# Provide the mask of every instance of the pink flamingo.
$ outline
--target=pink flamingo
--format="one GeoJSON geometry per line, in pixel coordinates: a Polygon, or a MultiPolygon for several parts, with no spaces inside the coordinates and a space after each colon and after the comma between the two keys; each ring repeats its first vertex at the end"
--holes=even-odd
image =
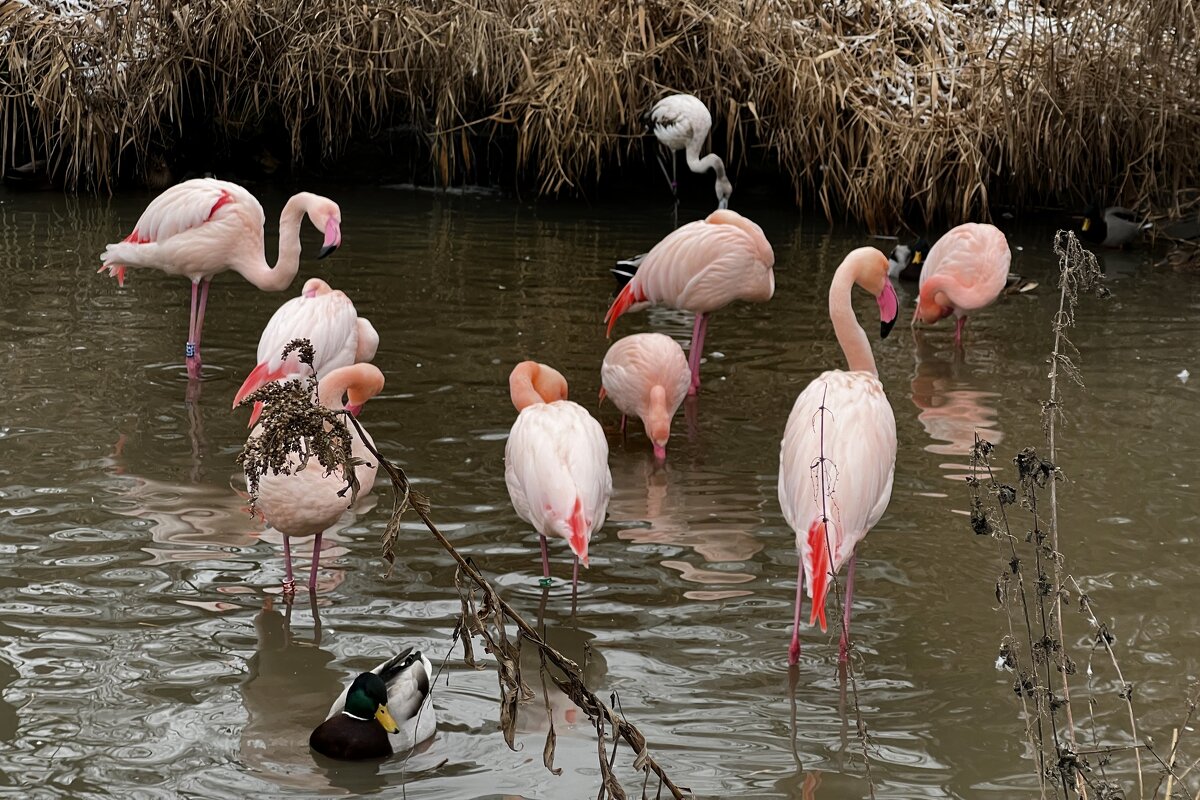
{"type": "Polygon", "coordinates": [[[781,445],[778,496],[785,519],[796,533],[799,562],[794,617],[794,631],[789,651],[789,664],[796,664],[800,655],[799,633],[804,585],[813,604],[809,625],[818,620],[823,631],[827,629],[824,607],[830,579],[849,558],[844,615],[839,661],[847,659],[857,544],[880,519],[890,501],[897,444],[895,417],[880,382],[868,338],[857,322],[851,303],[851,288],[855,283],[878,298],[882,337],[889,333],[898,313],[896,295],[888,276],[887,258],[875,248],[865,247],[852,251],[837,269],[829,289],[829,313],[850,371],[828,370],[812,381],[798,397],[790,415],[781,445]]]}
{"type": "Polygon", "coordinates": [[[613,487],[608,464],[608,446],[601,426],[584,408],[567,399],[568,388],[565,378],[553,368],[529,360],[515,366],[509,380],[511,401],[519,413],[505,447],[505,479],[512,503],[519,516],[539,532],[544,579],[549,580],[548,534],[564,538],[575,555],[573,578],[573,596],[577,589],[579,563],[588,566],[588,547],[591,536],[602,527],[613,487]]]}
{"type": "Polygon", "coordinates": [[[622,413],[622,432],[625,426],[625,415],[637,416],[642,420],[648,437],[652,440],[655,457],[660,461],[665,459],[672,418],[687,394],[691,376],[688,363],[681,347],[672,338],[660,333],[639,333],[621,339],[612,345],[605,356],[601,369],[602,385],[600,401],[609,396],[622,413]]]}
{"type": "Polygon", "coordinates": [[[967,313],[994,303],[1006,286],[1011,258],[1011,253],[1004,234],[995,226],[988,224],[967,223],[953,228],[937,241],[929,251],[920,275],[918,303],[913,318],[929,325],[953,313],[956,317],[955,344],[960,346],[967,313]]]}
{"type": "Polygon", "coordinates": [[[688,395],[696,394],[700,386],[699,370],[708,315],[738,299],[754,302],[766,302],[774,295],[773,249],[758,225],[733,210],[716,210],[705,219],[682,226],[665,237],[647,254],[634,275],[616,297],[605,316],[609,336],[618,318],[633,307],[642,304],[659,304],[696,313],[689,355],[691,378],[688,395]]]}
{"type": "MultiPolygon", "coordinates": [[[[301,295],[286,302],[275,312],[260,336],[257,353],[258,364],[241,385],[233,401],[234,409],[251,393],[269,382],[308,374],[308,367],[300,362],[297,354],[293,352],[284,360],[281,355],[287,344],[296,338],[307,338],[313,346],[315,376],[320,378],[340,367],[372,361],[380,342],[378,334],[368,319],[359,316],[352,302],[344,292],[332,288],[321,278],[310,278],[305,284],[301,295]]],[[[254,405],[249,423],[252,427],[258,419],[262,406],[260,402],[254,405]]],[[[348,405],[347,410],[357,415],[359,408],[348,405]]]]}
{"type": "MultiPolygon", "coordinates": [[[[334,524],[350,504],[350,493],[340,494],[348,484],[339,469],[327,474],[314,457],[303,469],[297,470],[301,463],[300,457],[294,453],[289,460],[292,474],[267,473],[261,476],[257,507],[268,523],[283,535],[286,566],[285,593],[290,596],[294,591],[290,537],[315,536],[309,588],[315,592],[322,533],[334,524]]],[[[344,407],[361,406],[382,391],[385,377],[373,364],[355,364],[331,371],[318,383],[318,397],[320,404],[331,410],[343,410],[343,394],[348,395],[349,403],[344,407]]],[[[376,461],[351,424],[352,455],[364,462],[354,468],[360,486],[358,497],[365,497],[373,487],[377,471],[376,461]]],[[[260,433],[261,425],[252,430],[251,439],[260,433]]],[[[365,440],[373,445],[373,441],[364,429],[365,440]]]]}
{"type": "Polygon", "coordinates": [[[130,235],[121,242],[109,244],[101,256],[103,267],[123,286],[126,267],[152,268],[189,278],[192,283],[189,331],[185,352],[189,379],[198,379],[201,365],[200,342],[210,282],[216,274],[232,269],[263,291],[282,291],[290,285],[298,270],[301,249],[299,230],[304,214],[326,236],[318,258],[325,258],[341,244],[340,209],[333,201],[312,193],[299,193],[290,198],[280,216],[278,256],[273,268],[264,258],[264,212],[259,202],[243,187],[221,180],[202,178],[182,182],[163,192],[148,205],[130,235]]]}

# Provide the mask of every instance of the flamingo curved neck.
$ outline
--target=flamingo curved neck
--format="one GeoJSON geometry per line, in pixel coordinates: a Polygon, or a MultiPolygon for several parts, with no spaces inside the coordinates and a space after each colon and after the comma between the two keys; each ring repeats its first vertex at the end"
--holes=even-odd
{"type": "Polygon", "coordinates": [[[877,369],[868,338],[856,318],[851,301],[851,291],[855,283],[857,264],[852,261],[845,261],[838,269],[831,284],[829,292],[829,314],[834,326],[836,336],[845,356],[850,371],[861,371],[877,376],[877,369]]]}
{"type": "Polygon", "coordinates": [[[722,159],[713,152],[703,158],[699,158],[700,141],[693,140],[687,150],[687,162],[690,170],[700,175],[710,169],[715,173],[715,188],[720,208],[726,208],[732,192],[732,186],[728,179],[725,167],[722,159]]]}
{"type": "Polygon", "coordinates": [[[268,265],[264,256],[260,262],[235,268],[245,279],[263,291],[281,291],[289,287],[298,272],[301,250],[300,229],[303,218],[308,211],[308,194],[302,193],[290,197],[280,216],[277,260],[274,266],[268,265]]]}

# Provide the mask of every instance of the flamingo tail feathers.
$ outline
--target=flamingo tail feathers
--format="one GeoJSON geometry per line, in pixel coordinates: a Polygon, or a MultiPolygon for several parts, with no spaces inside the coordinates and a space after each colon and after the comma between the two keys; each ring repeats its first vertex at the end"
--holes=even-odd
{"type": "Polygon", "coordinates": [[[274,380],[278,380],[287,374],[282,366],[274,370],[271,369],[268,362],[262,362],[256,366],[247,377],[237,392],[233,401],[233,408],[237,408],[240,403],[249,395],[257,389],[274,380]]]}
{"type": "Polygon", "coordinates": [[[831,563],[825,522],[818,520],[811,525],[808,532],[809,556],[811,564],[810,596],[812,600],[812,608],[809,624],[819,621],[822,631],[828,631],[825,610],[825,602],[829,587],[829,580],[831,569],[831,563]]]}
{"type": "Polygon", "coordinates": [[[569,544],[572,550],[580,559],[584,566],[588,567],[587,538],[589,527],[584,517],[580,499],[576,498],[574,508],[568,524],[570,528],[569,544]]]}

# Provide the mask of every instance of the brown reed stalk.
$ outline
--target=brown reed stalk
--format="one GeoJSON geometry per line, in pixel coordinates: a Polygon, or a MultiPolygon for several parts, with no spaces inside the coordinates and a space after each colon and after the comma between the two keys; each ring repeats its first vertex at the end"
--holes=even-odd
{"type": "Polygon", "coordinates": [[[928,3],[708,0],[456,0],[452,2],[225,0],[219,3],[183,3],[176,0],[96,0],[91,15],[67,15],[51,0],[0,3],[0,132],[6,167],[37,157],[68,187],[107,189],[122,176],[149,178],[161,155],[197,138],[223,151],[276,131],[292,165],[336,159],[348,144],[406,130],[417,155],[445,184],[478,178],[499,144],[506,180],[546,193],[585,193],[610,174],[645,161],[643,113],[666,92],[697,94],[714,113],[712,147],[728,156],[736,183],[747,165],[776,172],[792,184],[797,202],[814,203],[829,217],[859,218],[873,228],[890,227],[904,213],[922,220],[984,218],[997,200],[1014,205],[1097,199],[1176,210],[1179,191],[1200,183],[1200,58],[1195,5],[1185,0],[1086,0],[1033,3],[928,3]]]}

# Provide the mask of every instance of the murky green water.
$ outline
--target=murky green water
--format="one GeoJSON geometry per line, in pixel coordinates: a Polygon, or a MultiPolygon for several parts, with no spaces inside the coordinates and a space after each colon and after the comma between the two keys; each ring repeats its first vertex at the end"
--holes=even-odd
{"type": "MultiPolygon", "coordinates": [[[[517,753],[498,734],[495,675],[466,669],[449,645],[457,604],[449,559],[411,519],[395,574],[385,581],[376,546],[391,503],[381,496],[326,540],[318,625],[303,592],[288,622],[272,599],[284,572],[280,540],[247,517],[234,458],[245,438],[245,416],[228,411],[267,318],[313,274],[347,291],[383,336],[377,361],[389,384],[362,416],[379,445],[433,497],[435,520],[531,618],[538,614],[537,536],[514,516],[503,482],[503,441],[513,420],[505,375],[523,357],[548,361],[568,375],[574,398],[594,409],[613,257],[637,253],[669,231],[670,210],[375,191],[327,189],[343,206],[345,247],[325,263],[307,260],[290,292],[267,296],[231,274],[215,280],[204,335],[205,377],[199,399],[185,400],[186,282],[147,272],[132,275],[124,290],[94,272],[102,246],[128,232],[148,197],[99,200],[0,194],[0,362],[4,407],[0,437],[0,791],[31,797],[310,797],[373,792],[415,798],[587,798],[599,788],[592,725],[555,698],[558,778],[540,765],[545,716],[540,698],[522,709],[517,753]],[[305,742],[345,678],[411,643],[446,665],[436,693],[440,733],[422,753],[373,765],[317,763],[305,742]]],[[[676,780],[706,797],[853,797],[867,794],[852,713],[840,704],[835,635],[806,630],[793,719],[785,664],[795,577],[795,544],[775,501],[779,438],[796,393],[823,368],[843,366],[824,307],[828,280],[844,252],[868,240],[775,207],[738,206],[763,226],[777,253],[775,300],[721,310],[710,325],[702,397],[677,420],[666,469],[656,470],[644,436],[610,437],[614,496],[572,619],[568,586],[559,580],[546,602],[545,621],[602,697],[614,691],[676,780]]],[[[914,339],[903,324],[875,350],[900,433],[892,506],[860,552],[855,617],[861,710],[874,742],[870,769],[880,797],[1026,797],[1032,779],[1009,677],[992,664],[1006,621],[995,611],[994,580],[1003,567],[994,545],[969,533],[964,453],[977,427],[999,445],[1002,463],[1024,444],[1042,445],[1037,403],[1044,396],[1053,267],[1048,229],[1012,234],[1026,248],[1017,268],[1044,283],[1032,296],[1010,297],[970,321],[964,359],[953,354],[949,324],[914,339]]],[[[1072,567],[1113,626],[1145,727],[1167,742],[1189,677],[1200,673],[1199,622],[1192,608],[1200,561],[1193,556],[1198,521],[1200,277],[1154,267],[1144,251],[1106,256],[1113,300],[1083,306],[1075,339],[1088,388],[1071,390],[1062,449],[1064,534],[1072,567]]],[[[654,328],[687,341],[689,320],[666,311],[623,318],[619,334],[654,328]]],[[[1122,708],[1109,704],[1098,722],[1107,739],[1121,740],[1122,708]]],[[[560,547],[551,563],[559,578],[570,574],[560,547]]],[[[264,192],[270,220],[284,196],[264,192]]],[[[609,405],[598,415],[612,429],[618,420],[609,405]]]]}

